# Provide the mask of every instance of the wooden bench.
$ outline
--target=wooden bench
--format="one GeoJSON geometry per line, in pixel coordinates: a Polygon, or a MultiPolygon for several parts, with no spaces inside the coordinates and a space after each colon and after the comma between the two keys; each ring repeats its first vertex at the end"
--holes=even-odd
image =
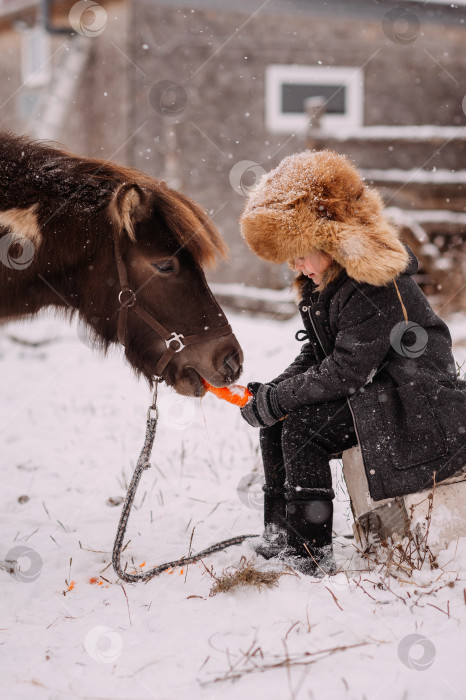
{"type": "Polygon", "coordinates": [[[466,535],[466,466],[454,475],[435,486],[433,498],[429,498],[432,488],[403,496],[374,501],[370,495],[360,447],[356,446],[342,453],[343,473],[350,499],[354,520],[353,529],[356,541],[362,549],[372,544],[377,545],[382,540],[398,541],[412,533],[424,535],[429,524],[428,544],[432,553],[436,554],[447,547],[450,542],[466,535]],[[429,519],[429,507],[432,500],[432,505],[429,519]]]}

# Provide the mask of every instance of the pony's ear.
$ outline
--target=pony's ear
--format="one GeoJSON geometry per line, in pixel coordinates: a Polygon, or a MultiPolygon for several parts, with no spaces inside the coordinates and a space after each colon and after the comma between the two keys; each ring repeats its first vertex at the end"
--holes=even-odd
{"type": "Polygon", "coordinates": [[[135,230],[134,228],[135,224],[147,217],[149,212],[149,201],[147,196],[137,184],[133,183],[124,183],[116,191],[110,203],[110,211],[111,217],[119,232],[122,233],[126,232],[131,241],[136,242],[135,230]]]}

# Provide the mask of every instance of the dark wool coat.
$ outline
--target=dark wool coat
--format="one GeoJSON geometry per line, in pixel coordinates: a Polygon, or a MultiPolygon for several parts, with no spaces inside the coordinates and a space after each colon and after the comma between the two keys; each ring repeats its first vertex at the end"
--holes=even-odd
{"type": "Polygon", "coordinates": [[[449,328],[433,311],[426,297],[411,276],[417,272],[418,262],[410,248],[403,243],[410,257],[409,266],[396,280],[409,320],[418,325],[406,326],[401,305],[393,281],[382,287],[356,281],[344,270],[319,293],[313,280],[302,280],[300,310],[308,339],[297,358],[286,371],[274,380],[278,385],[278,399],[284,410],[291,411],[307,404],[332,401],[346,397],[351,410],[372,498],[376,500],[414,492],[432,485],[434,470],[437,483],[450,476],[466,464],[466,382],[457,379],[449,328]]]}

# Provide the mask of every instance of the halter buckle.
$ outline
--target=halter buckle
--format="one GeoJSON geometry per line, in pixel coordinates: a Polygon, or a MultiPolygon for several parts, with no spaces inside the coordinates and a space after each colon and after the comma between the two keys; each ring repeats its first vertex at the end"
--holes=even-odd
{"type": "Polygon", "coordinates": [[[171,337],[167,340],[165,340],[166,346],[168,348],[170,348],[170,344],[174,341],[178,343],[180,347],[174,351],[177,353],[181,351],[181,350],[185,348],[185,346],[182,341],[183,337],[184,339],[184,334],[179,334],[175,332],[171,332],[171,337]]]}
{"type": "Polygon", "coordinates": [[[136,298],[135,294],[130,288],[120,290],[118,297],[118,300],[121,306],[124,306],[128,308],[133,308],[136,304],[136,298]],[[129,298],[125,301],[123,298],[123,294],[129,294],[129,298]]]}

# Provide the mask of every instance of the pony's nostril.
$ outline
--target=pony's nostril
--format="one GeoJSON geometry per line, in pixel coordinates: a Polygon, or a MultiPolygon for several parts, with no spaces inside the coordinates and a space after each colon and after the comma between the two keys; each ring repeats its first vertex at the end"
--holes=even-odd
{"type": "Polygon", "coordinates": [[[229,370],[232,374],[236,374],[240,370],[241,364],[240,358],[238,352],[231,352],[226,355],[223,361],[223,368],[229,370]]]}

